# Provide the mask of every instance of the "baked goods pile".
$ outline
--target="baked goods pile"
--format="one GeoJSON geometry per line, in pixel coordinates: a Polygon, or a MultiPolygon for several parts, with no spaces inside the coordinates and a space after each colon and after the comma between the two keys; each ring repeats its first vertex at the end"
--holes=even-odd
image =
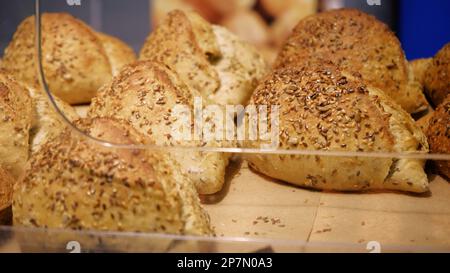
{"type": "MultiPolygon", "coordinates": [[[[34,60],[34,20],[31,16],[21,24],[4,54],[0,78],[0,209],[12,205],[14,224],[35,227],[131,231],[202,235],[214,235],[208,215],[202,207],[199,195],[219,193],[224,184],[231,153],[200,151],[199,147],[221,148],[239,145],[243,148],[260,148],[263,140],[243,140],[238,143],[206,139],[181,140],[173,137],[172,125],[179,119],[171,114],[175,106],[184,105],[193,111],[195,98],[203,100],[203,107],[214,106],[222,110],[228,105],[277,105],[279,113],[276,149],[287,151],[351,152],[372,153],[449,153],[450,96],[445,100],[449,85],[448,45],[432,59],[409,64],[395,35],[382,23],[362,12],[344,9],[313,15],[300,21],[279,52],[274,66],[270,68],[259,51],[223,27],[210,24],[194,12],[171,11],[147,38],[137,59],[131,49],[118,39],[95,31],[79,20],[67,14],[44,14],[42,20],[43,45],[43,70],[58,107],[68,120],[62,119],[40,86],[34,60]],[[423,112],[428,106],[427,95],[438,108],[424,133],[410,114],[423,112]],[[72,106],[80,103],[89,104],[86,117],[80,117],[72,106]],[[167,149],[141,149],[146,145],[156,145],[167,149]],[[72,122],[83,134],[75,131],[67,122],[72,122]],[[106,144],[125,145],[129,148],[106,144]]],[[[301,187],[332,191],[392,190],[419,193],[429,192],[429,182],[424,168],[425,159],[352,156],[347,157],[307,154],[244,154],[251,168],[257,172],[301,187]]],[[[440,172],[449,177],[449,162],[438,162],[440,172]]],[[[237,114],[237,124],[248,124],[251,117],[237,114]]],[[[189,122],[189,132],[196,126],[189,122]]]]}

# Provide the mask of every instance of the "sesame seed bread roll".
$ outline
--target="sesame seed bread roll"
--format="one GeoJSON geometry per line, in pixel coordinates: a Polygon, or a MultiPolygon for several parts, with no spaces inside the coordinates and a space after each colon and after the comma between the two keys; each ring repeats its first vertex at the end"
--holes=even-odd
{"type": "MultiPolygon", "coordinates": [[[[164,155],[153,151],[144,150],[118,149],[103,146],[67,129],[52,141],[45,143],[37,153],[33,154],[23,180],[15,185],[13,204],[14,225],[37,227],[117,231],[157,232],[177,234],[194,234],[199,235],[212,234],[208,216],[201,207],[193,184],[180,174],[175,172],[174,163],[164,155]]],[[[103,140],[120,144],[144,144],[146,139],[124,121],[107,118],[78,120],[76,126],[92,136],[103,140]]]]}
{"type": "Polygon", "coordinates": [[[28,159],[30,130],[35,123],[34,106],[26,88],[3,71],[0,71],[0,163],[6,171],[10,172],[15,180],[22,174],[28,159]]]}
{"type": "Polygon", "coordinates": [[[412,69],[416,80],[420,82],[423,85],[425,85],[425,76],[427,71],[429,67],[432,63],[432,58],[424,58],[420,59],[417,59],[410,62],[410,65],[412,69]]]}
{"type": "MultiPolygon", "coordinates": [[[[67,103],[72,104],[88,103],[96,93],[97,89],[107,82],[120,64],[134,61],[134,57],[129,53],[130,49],[122,43],[118,47],[116,41],[111,42],[111,38],[99,37],[88,25],[66,13],[44,13],[42,17],[42,59],[45,76],[50,90],[67,103]],[[127,51],[122,54],[117,51],[127,51]],[[107,41],[104,47],[103,41],[107,41]]],[[[19,26],[4,54],[2,66],[18,80],[30,85],[38,84],[35,61],[35,18],[32,16],[25,19],[19,26]]]]}
{"type": "MultiPolygon", "coordinates": [[[[132,126],[146,137],[151,143],[162,146],[188,147],[217,146],[222,145],[214,140],[209,142],[181,139],[176,139],[173,134],[173,127],[178,118],[176,115],[172,115],[172,111],[176,105],[183,105],[192,111],[193,107],[193,91],[190,91],[188,86],[183,83],[175,72],[163,64],[149,61],[139,61],[125,67],[109,84],[100,89],[97,97],[93,101],[88,112],[88,117],[111,117],[123,119],[129,121],[132,126]]],[[[225,169],[228,164],[228,155],[222,153],[200,152],[190,150],[170,151],[171,156],[179,163],[182,172],[195,182],[198,192],[202,194],[211,194],[220,190],[224,183],[225,169]]],[[[194,123],[188,125],[190,131],[194,123]]]]}
{"type": "Polygon", "coordinates": [[[139,60],[154,60],[165,64],[172,68],[191,89],[202,95],[205,101],[221,105],[228,104],[246,104],[257,83],[268,71],[268,67],[262,56],[250,45],[242,41],[223,27],[211,25],[194,12],[184,12],[176,10],[169,13],[165,19],[148,37],[139,55],[139,60]]]}
{"type": "Polygon", "coordinates": [[[275,67],[297,66],[299,63],[313,59],[320,59],[332,62],[345,71],[360,73],[365,81],[371,85],[382,90],[409,113],[421,112],[427,108],[427,103],[422,91],[422,87],[419,82],[415,80],[413,72],[406,59],[399,41],[391,30],[384,24],[374,17],[354,9],[341,9],[321,13],[304,18],[296,26],[280,52],[276,62],[275,67]]]}
{"type": "MultiPolygon", "coordinates": [[[[429,125],[426,132],[430,146],[431,153],[435,153],[450,154],[450,96],[449,94],[442,104],[438,106],[428,123],[429,125]]],[[[441,174],[450,179],[450,161],[437,161],[436,164],[438,170],[441,174]]]]}
{"type": "MultiPolygon", "coordinates": [[[[356,75],[341,72],[335,67],[329,64],[322,63],[295,68],[290,67],[277,70],[260,83],[251,98],[251,104],[262,105],[279,105],[279,139],[278,148],[292,150],[367,152],[429,152],[426,138],[409,115],[397,104],[388,98],[381,90],[364,84],[363,80],[356,75]]],[[[366,157],[341,157],[310,155],[276,155],[250,154],[245,156],[253,169],[264,174],[299,186],[323,190],[352,191],[379,190],[386,189],[421,193],[428,191],[428,180],[423,168],[424,160],[366,157]]],[[[261,141],[251,142],[244,142],[245,147],[260,148],[261,141]]]]}
{"type": "Polygon", "coordinates": [[[424,81],[425,91],[427,92],[428,96],[436,107],[441,104],[450,93],[450,43],[448,43],[434,56],[431,63],[425,73],[424,81]]]}

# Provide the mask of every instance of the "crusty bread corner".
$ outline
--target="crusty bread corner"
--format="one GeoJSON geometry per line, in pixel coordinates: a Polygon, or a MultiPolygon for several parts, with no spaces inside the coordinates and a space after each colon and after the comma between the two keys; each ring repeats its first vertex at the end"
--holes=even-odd
{"type": "Polygon", "coordinates": [[[184,105],[193,110],[193,95],[189,88],[172,69],[161,63],[150,61],[139,61],[125,67],[110,83],[99,90],[98,96],[94,98],[88,113],[88,117],[114,117],[129,121],[131,125],[148,138],[151,143],[162,146],[170,146],[181,147],[177,150],[168,151],[181,167],[182,172],[189,176],[195,183],[200,194],[211,194],[220,190],[224,183],[225,169],[228,164],[228,155],[221,153],[208,153],[181,149],[185,147],[218,146],[223,144],[215,141],[206,142],[198,140],[191,140],[175,139],[172,132],[173,124],[177,121],[177,117],[171,114],[176,105],[184,105]]]}
{"type": "Polygon", "coordinates": [[[16,179],[20,176],[23,171],[28,158],[30,129],[35,122],[34,107],[33,103],[26,89],[18,82],[4,72],[0,71],[0,164],[16,179]]]}
{"type": "Polygon", "coordinates": [[[10,206],[12,202],[13,190],[14,181],[13,177],[9,174],[9,172],[4,169],[0,163],[0,211],[10,206]]]}
{"type": "Polygon", "coordinates": [[[252,46],[241,40],[223,27],[211,25],[194,12],[184,12],[176,10],[169,13],[166,18],[147,39],[141,51],[139,60],[154,60],[170,66],[190,88],[194,92],[203,96],[205,102],[223,105],[228,104],[246,104],[257,83],[268,71],[268,66],[261,55],[252,46]]]}
{"type": "Polygon", "coordinates": [[[444,100],[450,93],[450,43],[448,43],[433,57],[432,64],[428,68],[425,74],[425,79],[424,83],[426,92],[433,103],[435,107],[441,104],[444,100]]]}
{"type": "MultiPolygon", "coordinates": [[[[428,152],[428,145],[423,134],[408,114],[378,89],[365,85],[358,75],[350,73],[341,73],[337,67],[322,63],[316,66],[290,67],[276,70],[259,85],[252,96],[251,104],[261,105],[280,105],[279,144],[279,149],[298,149],[316,151],[389,152],[428,152]]],[[[416,192],[428,192],[428,181],[423,168],[424,162],[420,160],[373,157],[341,157],[310,155],[260,155],[246,155],[252,168],[269,176],[302,186],[325,190],[353,191],[386,189],[416,192]]],[[[247,147],[259,148],[261,141],[243,143],[247,147]]]]}
{"type": "Polygon", "coordinates": [[[411,68],[414,74],[415,78],[420,84],[424,85],[425,83],[425,76],[426,72],[429,68],[432,63],[432,58],[424,58],[420,59],[417,59],[409,62],[411,68]]]}
{"type": "Polygon", "coordinates": [[[340,68],[346,71],[360,73],[365,81],[387,93],[390,97],[402,106],[408,113],[415,113],[426,109],[426,100],[422,92],[420,84],[416,83],[412,74],[409,70],[407,62],[399,41],[390,29],[376,18],[355,9],[339,9],[312,15],[301,20],[295,28],[283,47],[277,59],[275,67],[295,66],[300,63],[314,59],[324,59],[332,62],[340,68]]]}
{"type": "MultiPolygon", "coordinates": [[[[444,102],[438,106],[436,110],[431,117],[427,131],[427,135],[430,146],[430,149],[432,153],[450,154],[450,132],[449,128],[450,124],[450,95],[448,95],[444,102]]],[[[437,161],[436,163],[438,171],[443,175],[450,179],[450,161],[437,161]]]]}
{"type": "MultiPolygon", "coordinates": [[[[208,217],[201,207],[193,185],[186,178],[174,173],[177,168],[162,154],[146,150],[120,149],[106,147],[73,133],[69,128],[51,142],[45,143],[39,151],[32,155],[31,163],[22,181],[16,184],[13,205],[14,225],[60,228],[127,231],[160,232],[178,234],[212,234],[208,217]]],[[[77,126],[92,136],[107,141],[120,144],[144,144],[146,139],[124,121],[105,118],[78,120],[77,126]]]]}

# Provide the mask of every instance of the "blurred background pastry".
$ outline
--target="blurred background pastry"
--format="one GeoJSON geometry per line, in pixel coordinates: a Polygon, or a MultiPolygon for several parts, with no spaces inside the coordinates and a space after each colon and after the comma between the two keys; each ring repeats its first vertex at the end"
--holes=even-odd
{"type": "Polygon", "coordinates": [[[194,92],[201,95],[205,100],[205,104],[209,101],[220,105],[233,104],[246,104],[257,83],[268,71],[268,67],[263,58],[254,47],[238,38],[225,28],[210,24],[194,12],[184,12],[177,10],[169,13],[164,21],[150,34],[141,50],[139,60],[154,60],[164,63],[174,69],[179,76],[190,88],[194,92]]]}

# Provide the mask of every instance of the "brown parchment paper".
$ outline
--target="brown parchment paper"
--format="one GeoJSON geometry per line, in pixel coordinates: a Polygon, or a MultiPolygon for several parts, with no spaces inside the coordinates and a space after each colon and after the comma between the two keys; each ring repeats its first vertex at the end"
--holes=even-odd
{"type": "MultiPolygon", "coordinates": [[[[304,241],[312,245],[311,251],[342,251],[355,249],[365,251],[368,243],[375,240],[382,248],[401,251],[450,251],[450,183],[438,176],[430,176],[431,194],[415,195],[391,192],[373,193],[329,193],[303,189],[262,176],[249,169],[245,162],[234,163],[224,190],[216,195],[202,198],[218,237],[240,237],[289,241],[304,241]],[[352,248],[346,247],[352,244],[352,248]]],[[[302,251],[308,251],[307,245],[302,251]]]]}

